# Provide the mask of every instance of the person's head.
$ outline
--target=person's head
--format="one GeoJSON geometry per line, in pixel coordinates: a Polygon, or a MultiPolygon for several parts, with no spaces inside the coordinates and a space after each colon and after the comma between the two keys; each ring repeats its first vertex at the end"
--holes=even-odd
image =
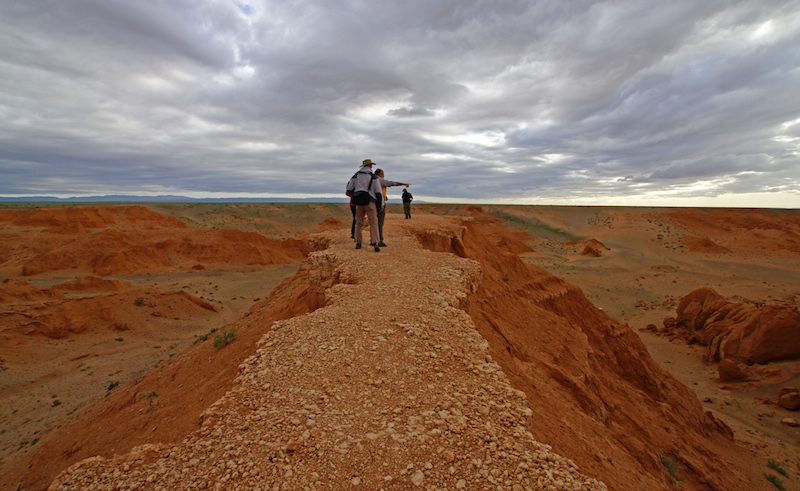
{"type": "Polygon", "coordinates": [[[403,188],[403,192],[407,192],[407,188],[403,188]]]}
{"type": "Polygon", "coordinates": [[[363,161],[361,167],[366,167],[368,166],[371,170],[372,168],[372,166],[375,165],[371,160],[372,159],[366,159],[364,160],[363,161]]]}
{"type": "Polygon", "coordinates": [[[382,178],[385,177],[384,172],[382,169],[379,168],[374,171],[374,173],[377,175],[382,178]]]}

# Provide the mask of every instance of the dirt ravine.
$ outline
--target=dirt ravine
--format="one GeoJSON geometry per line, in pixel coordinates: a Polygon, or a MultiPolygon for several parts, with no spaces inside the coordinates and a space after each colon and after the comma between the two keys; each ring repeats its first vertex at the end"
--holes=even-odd
{"type": "Polygon", "coordinates": [[[398,232],[384,251],[355,250],[351,240],[338,231],[324,234],[329,248],[311,254],[309,272],[328,271],[337,281],[325,292],[326,306],[307,314],[274,323],[254,354],[242,363],[232,388],[203,414],[201,426],[176,445],[145,445],[111,459],[99,457],[84,460],[58,476],[49,489],[419,489],[533,489],[576,490],[607,489],[603,483],[581,473],[573,463],[536,440],[530,431],[530,415],[524,393],[511,387],[506,375],[487,353],[487,347],[465,310],[468,295],[476,289],[481,277],[479,263],[450,254],[425,251],[412,234],[398,232]]]}

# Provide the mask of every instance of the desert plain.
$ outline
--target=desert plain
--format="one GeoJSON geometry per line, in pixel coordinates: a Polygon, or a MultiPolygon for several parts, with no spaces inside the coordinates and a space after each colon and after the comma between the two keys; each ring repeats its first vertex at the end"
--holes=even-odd
{"type": "MultiPolygon", "coordinates": [[[[224,489],[781,489],[800,489],[800,415],[778,404],[780,391],[799,386],[800,360],[787,354],[756,363],[740,352],[731,356],[743,377],[720,381],[719,359],[696,336],[668,327],[684,297],[708,287],[745,313],[773,307],[790,316],[800,302],[800,214],[797,210],[516,206],[413,205],[413,218],[405,221],[399,205],[391,203],[386,222],[387,248],[355,250],[349,235],[351,215],[346,203],[4,204],[0,208],[0,481],[2,489],[224,489]]],[[[791,340],[761,340],[767,351],[790,346],[791,340]]],[[[800,340],[800,325],[788,334],[800,340]]]]}

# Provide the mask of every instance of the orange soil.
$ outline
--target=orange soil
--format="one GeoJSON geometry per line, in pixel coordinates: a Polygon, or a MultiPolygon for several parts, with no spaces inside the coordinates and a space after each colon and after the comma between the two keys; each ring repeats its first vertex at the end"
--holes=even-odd
{"type": "MultiPolygon", "coordinates": [[[[468,310],[511,382],[526,393],[534,414],[532,433],[614,489],[671,489],[676,485],[658,456],[677,460],[686,489],[768,489],[763,458],[736,444],[728,427],[703,408],[696,395],[655,363],[636,334],[621,321],[650,322],[675,306],[666,300],[690,292],[692,277],[673,265],[728,262],[770,268],[766,257],[796,262],[800,241],[800,214],[790,212],[710,210],[564,209],[543,207],[478,207],[414,206],[418,239],[430,249],[450,252],[479,261],[485,274],[468,310]],[[622,266],[654,281],[641,284],[639,303],[658,307],[643,313],[596,287],[618,285],[622,266]],[[425,228],[425,213],[472,216],[449,235],[429,234],[425,228]],[[568,279],[578,284],[617,321],[588,301],[579,288],[537,267],[524,265],[517,254],[533,257],[565,275],[584,272],[568,279]],[[508,229],[483,211],[505,218],[514,217],[527,229],[508,229]],[[648,252],[647,263],[623,254],[634,245],[648,252]],[[676,292],[665,277],[687,280],[684,288],[676,292]],[[602,255],[579,254],[589,245],[602,255]]],[[[278,241],[252,231],[199,229],[141,206],[102,206],[61,209],[0,210],[0,273],[12,279],[0,286],[0,298],[9,322],[3,322],[0,374],[14,368],[5,345],[24,344],[47,351],[40,335],[62,340],[107,336],[109,325],[136,330],[147,323],[136,315],[150,316],[147,322],[206,315],[214,305],[188,294],[129,286],[119,280],[99,286],[96,279],[82,277],[165,272],[191,275],[193,270],[232,271],[239,266],[300,262],[309,251],[326,247],[301,240],[278,241]],[[84,296],[99,287],[103,294],[84,296]]],[[[309,312],[325,303],[325,289],[338,280],[335,271],[317,271],[308,263],[278,287],[268,301],[258,301],[247,314],[219,327],[236,330],[237,340],[223,352],[200,342],[70,417],[64,415],[61,428],[42,432],[41,440],[3,466],[1,489],[42,489],[68,464],[93,455],[115,455],[144,442],[177,442],[198,425],[201,412],[226,392],[238,369],[272,321],[309,312]]],[[[349,226],[349,212],[344,208],[336,215],[302,227],[305,232],[349,226]]],[[[764,291],[751,283],[730,282],[734,294],[745,296],[764,291]]],[[[257,214],[286,213],[285,208],[242,205],[257,214]]],[[[248,227],[275,222],[270,217],[247,217],[248,227]]],[[[214,220],[240,222],[242,217],[215,216],[214,220]]],[[[797,285],[781,278],[784,293],[797,285]]],[[[313,212],[329,213],[326,206],[313,212]]]]}

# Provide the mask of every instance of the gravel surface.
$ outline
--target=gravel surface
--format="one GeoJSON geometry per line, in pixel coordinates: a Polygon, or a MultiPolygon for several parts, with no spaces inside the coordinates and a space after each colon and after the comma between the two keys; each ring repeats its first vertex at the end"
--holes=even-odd
{"type": "Polygon", "coordinates": [[[323,234],[330,247],[309,257],[314,264],[307,281],[332,274],[338,282],[325,293],[328,305],[309,314],[276,323],[261,340],[255,354],[243,363],[233,388],[204,413],[201,427],[178,445],[144,445],[113,459],[94,457],[73,465],[52,483],[50,490],[172,490],[195,489],[258,490],[424,489],[429,490],[606,490],[605,484],[580,473],[571,461],[554,453],[548,445],[536,441],[529,429],[530,412],[523,393],[512,388],[499,366],[487,355],[487,346],[464,311],[468,293],[476,288],[481,274],[478,263],[449,254],[425,251],[410,233],[393,221],[388,246],[377,253],[370,248],[357,249],[341,229],[323,234]]]}

